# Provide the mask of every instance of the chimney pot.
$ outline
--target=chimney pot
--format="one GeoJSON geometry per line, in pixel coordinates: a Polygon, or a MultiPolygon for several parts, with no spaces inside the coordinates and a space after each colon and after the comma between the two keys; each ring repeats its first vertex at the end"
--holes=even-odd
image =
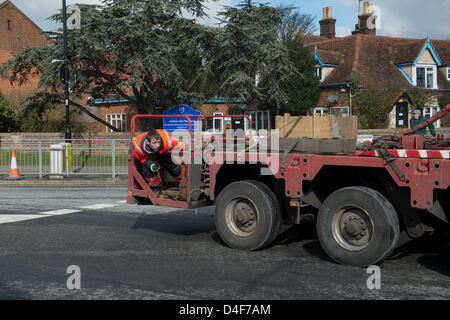
{"type": "Polygon", "coordinates": [[[323,20],[319,21],[320,25],[320,35],[328,38],[331,39],[335,38],[335,26],[336,20],[332,18],[332,8],[333,7],[329,6],[323,8],[323,20]]]}

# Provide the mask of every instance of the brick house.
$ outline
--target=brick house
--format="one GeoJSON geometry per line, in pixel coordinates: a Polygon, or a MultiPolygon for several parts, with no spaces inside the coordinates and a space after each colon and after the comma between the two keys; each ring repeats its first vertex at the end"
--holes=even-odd
{"type": "MultiPolygon", "coordinates": [[[[0,3],[0,65],[9,60],[12,56],[27,47],[39,46],[50,42],[51,41],[35,23],[30,19],[8,0],[0,3]]],[[[0,79],[0,92],[4,95],[8,95],[25,96],[33,91],[37,86],[39,79],[38,77],[32,77],[28,82],[21,86],[16,85],[10,85],[9,80],[0,79]]]]}
{"type": "MultiPolygon", "coordinates": [[[[450,40],[445,40],[421,39],[386,37],[376,35],[376,28],[371,27],[376,16],[372,16],[371,5],[366,1],[363,12],[359,17],[359,21],[351,35],[344,37],[335,37],[335,20],[332,16],[331,6],[323,9],[323,18],[320,22],[320,36],[305,36],[303,40],[316,61],[317,74],[320,78],[321,95],[315,113],[333,113],[337,110],[347,113],[351,113],[352,96],[349,90],[349,80],[353,73],[359,73],[360,79],[360,88],[364,89],[375,88],[388,88],[394,85],[400,90],[396,96],[390,116],[390,128],[403,127],[408,127],[411,114],[411,106],[405,93],[407,89],[420,88],[426,88],[437,93],[450,91],[450,40]]],[[[424,115],[430,116],[436,113],[440,108],[437,103],[437,99],[433,99],[424,111],[424,115]]]]}

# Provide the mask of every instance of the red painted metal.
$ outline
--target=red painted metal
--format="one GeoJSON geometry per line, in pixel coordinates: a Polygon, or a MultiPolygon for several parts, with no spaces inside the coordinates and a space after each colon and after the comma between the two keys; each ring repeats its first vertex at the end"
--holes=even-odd
{"type": "MultiPolygon", "coordinates": [[[[450,186],[450,160],[437,158],[431,159],[409,158],[399,158],[392,161],[405,174],[405,181],[402,181],[388,163],[383,158],[374,156],[366,157],[359,155],[324,155],[292,153],[286,157],[283,170],[281,163],[282,159],[282,154],[270,155],[279,157],[280,167],[278,171],[273,172],[276,179],[281,179],[285,181],[285,196],[289,198],[300,198],[303,194],[302,185],[304,181],[312,181],[325,166],[335,166],[361,168],[381,168],[386,170],[398,187],[402,187],[409,188],[411,192],[411,207],[421,209],[428,209],[432,207],[433,203],[433,191],[436,189],[448,189],[450,186]]],[[[223,164],[219,163],[210,164],[210,199],[214,200],[214,193],[216,182],[216,176],[223,164]]],[[[249,162],[251,154],[245,154],[245,162],[249,162]]],[[[238,161],[237,155],[235,154],[234,160],[238,161]]]]}
{"type": "MultiPolygon", "coordinates": [[[[313,181],[325,166],[364,168],[380,168],[386,170],[397,186],[410,189],[411,199],[411,207],[421,209],[430,209],[433,204],[433,192],[437,189],[447,190],[450,186],[450,152],[448,148],[444,150],[423,150],[424,141],[422,136],[418,135],[405,137],[404,142],[409,145],[412,149],[390,149],[386,150],[393,160],[389,163],[381,156],[380,150],[357,151],[350,155],[327,155],[292,153],[284,157],[279,153],[268,154],[214,152],[210,157],[220,155],[225,159],[231,159],[236,163],[260,163],[265,164],[271,169],[275,179],[285,180],[285,197],[298,200],[303,194],[302,186],[304,181],[313,181]],[[279,166],[271,166],[278,160],[279,166]],[[399,178],[399,172],[405,176],[399,178]],[[393,170],[393,164],[398,170],[393,170]]],[[[153,204],[183,208],[188,208],[202,204],[189,202],[189,196],[185,196],[188,201],[161,200],[157,198],[136,169],[134,161],[129,162],[129,202],[132,196],[148,197],[153,204]]],[[[214,163],[209,159],[210,191],[209,197],[213,202],[215,198],[214,192],[217,182],[217,175],[224,163],[214,163]]],[[[190,166],[186,165],[186,176],[183,181],[189,181],[190,166]]],[[[132,138],[134,135],[134,121],[138,116],[132,118],[132,138]]],[[[163,116],[143,115],[142,117],[177,117],[175,116],[163,116]]],[[[203,117],[220,117],[218,116],[199,116],[203,117]]],[[[189,183],[185,189],[189,191],[189,183]]],[[[444,140],[438,137],[437,141],[444,140]]]]}
{"type": "MultiPolygon", "coordinates": [[[[190,183],[186,183],[190,180],[191,169],[190,165],[186,165],[185,175],[182,179],[180,183],[184,183],[186,187],[185,201],[165,200],[158,198],[145,181],[137,170],[135,162],[133,158],[131,158],[128,167],[128,195],[127,202],[132,203],[131,196],[138,196],[146,198],[149,198],[153,205],[157,205],[173,207],[186,208],[198,207],[199,206],[198,202],[192,203],[190,199],[190,183]]],[[[249,126],[251,129],[252,123],[251,118],[247,115],[202,115],[198,116],[178,115],[134,115],[131,120],[131,140],[135,135],[135,121],[139,118],[184,118],[188,120],[189,136],[192,136],[191,122],[190,118],[194,117],[198,119],[201,118],[236,117],[247,118],[249,122],[249,126]]],[[[192,152],[191,145],[189,142],[187,152],[192,152]]],[[[193,154],[191,154],[192,159],[193,154]]]]}

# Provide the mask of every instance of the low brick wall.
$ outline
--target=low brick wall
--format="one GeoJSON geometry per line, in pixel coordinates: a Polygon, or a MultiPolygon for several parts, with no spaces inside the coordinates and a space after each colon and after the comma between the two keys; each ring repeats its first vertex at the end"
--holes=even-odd
{"type": "MultiPolygon", "coordinates": [[[[64,133],[0,133],[0,149],[31,150],[37,150],[39,147],[39,141],[41,142],[41,146],[44,150],[49,149],[51,145],[65,142],[64,133]]],[[[117,149],[129,148],[130,144],[130,133],[72,133],[72,147],[75,148],[96,150],[96,153],[110,153],[114,139],[114,144],[117,149]]]]}

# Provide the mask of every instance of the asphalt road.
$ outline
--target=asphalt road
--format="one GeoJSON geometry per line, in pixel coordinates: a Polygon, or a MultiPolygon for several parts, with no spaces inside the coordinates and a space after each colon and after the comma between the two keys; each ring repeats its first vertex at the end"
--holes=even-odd
{"type": "Polygon", "coordinates": [[[185,210],[148,206],[126,205],[126,188],[12,188],[0,187],[0,299],[231,299],[450,299],[450,246],[446,245],[439,252],[425,252],[417,251],[399,259],[389,260],[381,266],[381,288],[369,290],[366,285],[369,275],[366,269],[339,265],[328,259],[311,229],[305,226],[302,236],[287,244],[277,244],[263,251],[247,252],[231,249],[224,245],[215,231],[212,207],[195,210],[185,210]],[[71,270],[67,273],[69,266],[79,267],[79,273],[71,270]],[[81,289],[68,289],[72,286],[78,283],[81,289]],[[79,274],[78,282],[72,278],[79,274]]]}

